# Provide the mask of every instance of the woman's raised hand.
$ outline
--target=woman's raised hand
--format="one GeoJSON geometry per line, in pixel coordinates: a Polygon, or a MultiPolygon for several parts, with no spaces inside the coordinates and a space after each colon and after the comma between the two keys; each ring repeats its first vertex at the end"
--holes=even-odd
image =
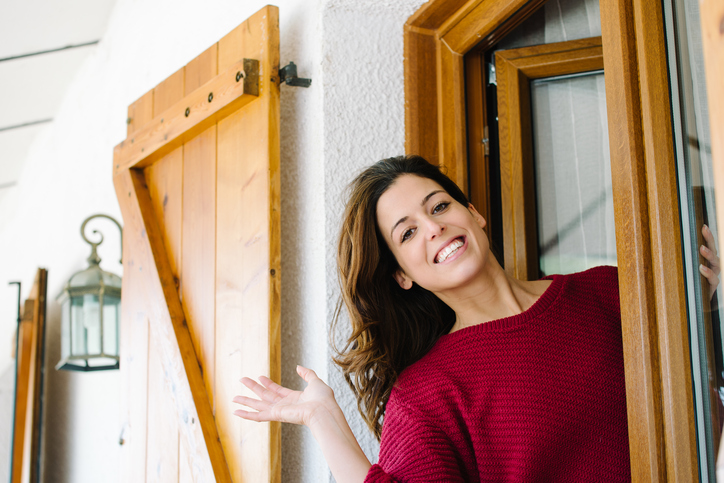
{"type": "Polygon", "coordinates": [[[242,384],[249,388],[259,399],[242,396],[233,397],[234,402],[255,410],[256,411],[235,410],[234,414],[244,419],[260,422],[265,421],[276,421],[311,426],[320,415],[321,411],[328,413],[337,406],[332,389],[319,378],[313,370],[297,365],[297,372],[307,383],[307,387],[302,391],[296,391],[280,386],[264,376],[259,377],[260,384],[246,377],[241,380],[242,384]]]}
{"type": "Polygon", "coordinates": [[[709,281],[709,298],[712,298],[720,282],[719,277],[721,271],[719,258],[713,233],[707,225],[702,225],[702,235],[706,244],[700,246],[700,253],[708,262],[708,266],[700,264],[699,269],[700,273],[709,281]]]}

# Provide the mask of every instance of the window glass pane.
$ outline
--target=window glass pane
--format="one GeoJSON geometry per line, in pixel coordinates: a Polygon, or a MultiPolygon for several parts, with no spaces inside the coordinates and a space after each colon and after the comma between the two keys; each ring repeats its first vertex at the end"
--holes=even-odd
{"type": "Polygon", "coordinates": [[[718,281],[719,277],[707,270],[714,269],[709,255],[701,249],[702,244],[716,250],[715,241],[721,228],[717,226],[706,91],[698,4],[696,0],[666,0],[664,4],[675,142],[685,268],[692,368],[700,477],[701,481],[715,481],[715,465],[719,448],[724,411],[722,401],[724,382],[722,375],[722,329],[720,313],[722,296],[718,281]]]}
{"type": "Polygon", "coordinates": [[[601,71],[580,75],[536,80],[531,83],[531,94],[538,233],[538,249],[541,273],[545,275],[557,273],[565,274],[583,270],[599,265],[616,265],[616,248],[611,176],[605,97],[604,76],[601,71]]]}

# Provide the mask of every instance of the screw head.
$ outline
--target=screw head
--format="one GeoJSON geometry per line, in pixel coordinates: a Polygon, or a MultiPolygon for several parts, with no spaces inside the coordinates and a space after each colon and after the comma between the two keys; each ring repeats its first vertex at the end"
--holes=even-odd
{"type": "Polygon", "coordinates": [[[236,82],[238,82],[244,77],[244,73],[240,71],[239,70],[236,74],[236,82]]]}
{"type": "Polygon", "coordinates": [[[190,114],[190,108],[187,107],[185,111],[185,117],[188,117],[190,114]]]}
{"type": "Polygon", "coordinates": [[[209,93],[208,97],[208,101],[209,103],[212,102],[213,98],[213,93],[209,93]]]}

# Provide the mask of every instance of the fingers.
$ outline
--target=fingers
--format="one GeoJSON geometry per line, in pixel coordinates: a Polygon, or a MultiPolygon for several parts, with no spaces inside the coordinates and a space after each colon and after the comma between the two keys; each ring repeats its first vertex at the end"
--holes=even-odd
{"type": "MultiPolygon", "coordinates": [[[[268,389],[262,385],[253,380],[245,377],[241,379],[242,384],[244,385],[257,395],[261,399],[271,403],[275,403],[284,397],[272,390],[268,389]]],[[[259,381],[266,382],[264,381],[271,383],[271,381],[263,376],[261,376],[259,381]]]]}
{"type": "Polygon", "coordinates": [[[702,235],[705,241],[704,245],[700,246],[700,253],[708,262],[713,271],[718,275],[720,272],[720,262],[717,251],[715,238],[710,228],[705,223],[702,227],[702,235]]]}
{"type": "Polygon", "coordinates": [[[233,414],[244,419],[257,422],[265,422],[268,420],[261,417],[259,412],[250,412],[242,410],[234,410],[233,414]]]}
{"type": "Polygon", "coordinates": [[[232,399],[234,403],[241,404],[257,411],[263,411],[269,409],[269,404],[263,401],[243,396],[236,396],[232,399]]]}
{"type": "Polygon", "coordinates": [[[711,268],[707,267],[700,263],[699,269],[700,273],[707,279],[711,287],[716,288],[719,283],[719,278],[717,274],[711,268]]]}
{"type": "Polygon", "coordinates": [[[283,398],[284,397],[293,392],[292,390],[279,385],[275,383],[270,379],[264,376],[260,376],[259,380],[263,386],[272,391],[283,398]]]}
{"type": "Polygon", "coordinates": [[[314,371],[308,368],[304,367],[300,365],[297,365],[297,372],[299,375],[301,377],[308,383],[312,381],[313,380],[318,379],[318,377],[314,371]]]}

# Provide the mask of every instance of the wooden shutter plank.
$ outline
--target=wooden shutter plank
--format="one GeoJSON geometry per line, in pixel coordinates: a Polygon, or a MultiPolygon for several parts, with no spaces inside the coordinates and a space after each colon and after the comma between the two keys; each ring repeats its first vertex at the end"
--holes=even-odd
{"type": "Polygon", "coordinates": [[[183,205],[182,195],[183,177],[183,147],[179,147],[160,160],[145,169],[145,175],[155,213],[161,229],[171,268],[178,288],[181,272],[182,209],[183,205]]]}
{"type": "Polygon", "coordinates": [[[187,319],[196,354],[202,371],[207,394],[213,410],[214,395],[215,307],[215,298],[216,180],[216,127],[214,126],[184,146],[183,226],[181,295],[183,306],[187,319]]]}
{"type": "Polygon", "coordinates": [[[190,459],[189,455],[188,446],[183,438],[180,438],[179,443],[179,478],[178,483],[194,483],[191,467],[189,465],[190,459]]]}
{"type": "MultiPolygon", "coordinates": [[[[123,249],[124,271],[122,282],[120,339],[120,368],[122,385],[121,398],[122,429],[121,440],[121,481],[143,482],[146,478],[147,423],[148,377],[148,355],[149,335],[141,285],[143,275],[133,268],[141,264],[138,258],[142,248],[131,230],[125,225],[123,229],[124,240],[123,249]]],[[[153,119],[154,90],[151,90],[131,105],[128,111],[128,132],[130,136],[153,119]]],[[[118,197],[122,209],[130,194],[124,192],[125,199],[118,197]]]]}
{"type": "Polygon", "coordinates": [[[115,147],[114,152],[115,173],[130,168],[142,168],[151,164],[215,124],[215,123],[258,98],[258,79],[253,61],[242,60],[209,81],[164,111],[155,115],[154,119],[138,130],[132,136],[115,147]],[[213,93],[212,102],[209,102],[209,93],[213,93]]]}
{"type": "Polygon", "coordinates": [[[184,97],[185,93],[185,72],[183,67],[157,85],[153,90],[154,94],[153,99],[153,110],[154,116],[162,113],[170,108],[184,97]]]}
{"type": "MultiPolygon", "coordinates": [[[[152,340],[148,347],[148,392],[146,437],[147,437],[146,481],[155,482],[178,482],[179,437],[178,418],[165,378],[157,341],[152,340]]],[[[183,148],[179,147],[146,169],[146,181],[157,222],[159,227],[175,282],[179,280],[181,233],[180,234],[182,201],[181,196],[183,157],[183,148]]],[[[154,88],[154,113],[162,113],[185,96],[185,71],[181,68],[154,88]]]]}
{"type": "Polygon", "coordinates": [[[268,307],[257,302],[269,298],[268,280],[270,261],[268,228],[269,222],[269,175],[266,163],[268,146],[257,141],[266,135],[267,126],[247,121],[264,114],[258,112],[264,105],[260,103],[250,106],[219,124],[218,223],[217,252],[219,263],[217,267],[217,317],[219,321],[217,333],[217,420],[224,449],[229,458],[232,475],[235,481],[247,481],[254,475],[260,480],[267,481],[269,469],[267,448],[257,445],[249,448],[243,441],[268,440],[268,434],[263,437],[245,438],[247,434],[269,432],[269,426],[236,419],[232,414],[235,406],[231,401],[235,394],[244,392],[239,380],[246,374],[268,374],[270,357],[268,326],[269,318],[268,307]]]}
{"type": "Polygon", "coordinates": [[[153,118],[153,101],[154,95],[153,90],[148,92],[128,107],[127,128],[127,134],[130,135],[138,130],[153,118]]]}
{"type": "Polygon", "coordinates": [[[195,481],[231,481],[219,440],[213,416],[204,386],[203,379],[176,290],[162,238],[142,172],[134,170],[127,170],[114,177],[114,182],[123,213],[126,228],[131,237],[143,241],[137,249],[137,264],[130,268],[145,275],[139,279],[150,320],[151,340],[158,345],[164,369],[169,380],[179,419],[180,432],[189,447],[189,460],[195,481]]]}
{"type": "Polygon", "coordinates": [[[217,309],[216,416],[222,442],[234,481],[281,481],[281,428],[279,423],[261,425],[240,420],[232,415],[235,406],[229,401],[243,389],[238,379],[247,374],[265,374],[275,381],[280,381],[280,252],[279,215],[280,209],[279,150],[279,92],[278,79],[279,53],[278,8],[267,6],[219,41],[219,69],[244,57],[260,58],[260,102],[248,105],[237,114],[219,122],[218,133],[217,236],[217,309]],[[267,296],[270,305],[265,308],[257,302],[267,296]]]}
{"type": "Polygon", "coordinates": [[[217,75],[218,71],[217,65],[218,59],[218,44],[215,44],[209,48],[186,65],[185,69],[185,85],[184,94],[188,95],[217,75]]]}
{"type": "Polygon", "coordinates": [[[148,404],[148,425],[147,432],[148,446],[147,467],[146,471],[147,477],[146,481],[156,483],[177,483],[179,479],[179,431],[176,410],[164,376],[164,372],[157,344],[149,345],[148,368],[149,393],[148,404]]]}

